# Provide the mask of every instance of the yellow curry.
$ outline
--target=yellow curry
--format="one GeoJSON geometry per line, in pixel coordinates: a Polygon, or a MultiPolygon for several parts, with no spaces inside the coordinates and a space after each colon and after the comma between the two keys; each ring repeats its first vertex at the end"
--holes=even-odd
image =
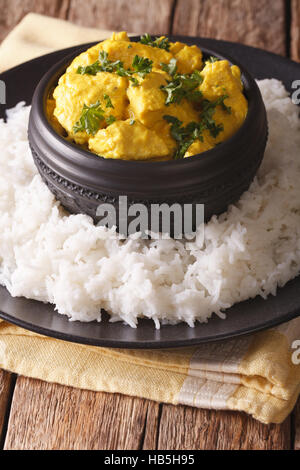
{"type": "Polygon", "coordinates": [[[236,65],[231,66],[227,60],[219,60],[213,57],[203,62],[202,51],[195,45],[189,46],[179,42],[171,43],[164,37],[153,39],[146,33],[139,42],[131,42],[126,33],[113,33],[111,38],[96,45],[76,57],[60,79],[48,103],[48,114],[56,130],[61,133],[65,133],[69,139],[98,155],[107,158],[130,160],[168,160],[188,157],[210,149],[232,136],[241,126],[247,114],[248,104],[243,92],[240,69],[236,65]]]}

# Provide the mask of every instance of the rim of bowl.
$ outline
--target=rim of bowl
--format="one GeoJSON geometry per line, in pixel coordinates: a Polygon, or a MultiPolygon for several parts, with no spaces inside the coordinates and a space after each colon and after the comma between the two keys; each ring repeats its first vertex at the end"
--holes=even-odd
{"type": "MultiPolygon", "coordinates": [[[[161,161],[129,160],[107,158],[100,156],[88,150],[83,149],[75,143],[69,142],[55,131],[48,119],[45,112],[45,104],[50,88],[54,86],[52,83],[55,77],[56,82],[74,58],[86,50],[102,41],[98,41],[78,45],[78,49],[65,57],[52,66],[44,75],[38,84],[34,94],[32,102],[33,106],[37,106],[39,117],[48,135],[58,143],[74,151],[83,158],[81,163],[96,163],[97,166],[109,166],[113,169],[136,168],[146,164],[149,169],[168,167],[190,166],[194,163],[200,161],[204,163],[214,157],[218,158],[219,155],[231,150],[233,144],[243,140],[244,135],[248,134],[248,127],[254,118],[255,120],[257,100],[262,100],[261,93],[255,80],[243,65],[233,59],[228,55],[216,50],[200,46],[201,40],[195,37],[182,37],[186,43],[198,45],[204,56],[215,56],[223,60],[228,60],[231,65],[235,65],[239,67],[241,71],[241,76],[244,88],[244,94],[248,102],[248,109],[246,117],[240,128],[228,139],[211,149],[194,155],[189,157],[176,160],[161,161]]],[[[141,36],[130,37],[130,41],[138,41],[141,36]]],[[[180,39],[180,36],[173,36],[169,36],[172,42],[172,38],[180,39]]],[[[68,160],[68,154],[62,156],[68,160]]]]}

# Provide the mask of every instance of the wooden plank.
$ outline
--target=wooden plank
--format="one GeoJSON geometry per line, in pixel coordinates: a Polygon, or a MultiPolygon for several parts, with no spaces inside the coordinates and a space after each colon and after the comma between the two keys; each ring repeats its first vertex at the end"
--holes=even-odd
{"type": "Polygon", "coordinates": [[[1,370],[0,371],[0,441],[2,441],[4,429],[5,421],[7,413],[7,410],[10,403],[11,388],[13,381],[13,375],[8,372],[1,370]]]}
{"type": "Polygon", "coordinates": [[[292,0],[291,5],[291,57],[293,60],[300,61],[300,0],[292,0]]]}
{"type": "MultiPolygon", "coordinates": [[[[119,449],[178,450],[227,449],[274,450],[291,448],[291,422],[289,418],[281,425],[264,425],[242,413],[198,409],[184,406],[161,405],[147,400],[114,394],[86,391],[26,378],[19,377],[16,384],[5,443],[5,450],[30,449],[36,450],[73,449],[102,449],[115,450],[119,449]]],[[[296,445],[299,445],[299,431],[296,431],[296,445]]]]}
{"type": "Polygon", "coordinates": [[[138,449],[142,447],[144,441],[147,446],[155,441],[155,424],[157,420],[154,415],[158,413],[159,406],[151,403],[147,400],[119,395],[81,390],[23,377],[18,377],[13,398],[4,449],[24,449],[43,450],[66,449],[109,449],[113,450],[122,449],[138,449]],[[149,431],[145,432],[147,421],[149,425],[149,431]]]}
{"type": "Polygon", "coordinates": [[[300,396],[299,398],[295,408],[293,412],[293,425],[294,443],[294,449],[296,450],[300,450],[300,396]]]}
{"type": "Polygon", "coordinates": [[[174,0],[147,0],[139,1],[117,0],[90,0],[84,3],[84,15],[83,12],[82,0],[71,0],[68,17],[71,21],[84,26],[90,26],[118,31],[125,30],[129,32],[142,33],[147,32],[155,34],[162,34],[169,33],[171,27],[172,13],[174,4],[174,0]]]}
{"type": "Polygon", "coordinates": [[[244,413],[240,413],[223,411],[205,410],[182,406],[163,405],[160,422],[158,442],[158,449],[181,450],[242,450],[246,449],[253,450],[265,450],[290,449],[291,444],[290,439],[290,421],[289,417],[282,425],[264,425],[260,423],[244,413]]]}
{"type": "Polygon", "coordinates": [[[157,445],[158,434],[159,422],[162,405],[152,401],[148,401],[148,409],[145,426],[145,430],[144,437],[142,445],[142,450],[152,450],[156,449],[157,445]]]}
{"type": "Polygon", "coordinates": [[[4,38],[14,26],[16,26],[27,13],[34,12],[64,19],[66,18],[70,0],[0,0],[0,41],[4,39],[4,38]]]}
{"type": "Polygon", "coordinates": [[[172,33],[177,34],[194,35],[240,42],[250,45],[266,49],[284,55],[286,50],[285,11],[285,4],[284,0],[213,0],[177,0],[172,33]]]}

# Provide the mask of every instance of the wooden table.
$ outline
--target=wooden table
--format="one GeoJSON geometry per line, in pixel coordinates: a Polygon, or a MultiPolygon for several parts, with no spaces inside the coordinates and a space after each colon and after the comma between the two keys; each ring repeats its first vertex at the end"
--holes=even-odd
{"type": "MultiPolygon", "coordinates": [[[[242,413],[201,410],[185,406],[174,406],[155,403],[148,400],[104,393],[84,391],[14,375],[0,370],[0,447],[7,449],[177,449],[183,450],[206,449],[300,449],[300,400],[291,416],[281,425],[263,425],[242,413]]],[[[66,19],[82,25],[117,30],[126,30],[138,33],[199,35],[237,41],[267,49],[300,61],[300,0],[99,0],[0,0],[0,41],[19,22],[26,13],[33,11],[66,19]]]]}

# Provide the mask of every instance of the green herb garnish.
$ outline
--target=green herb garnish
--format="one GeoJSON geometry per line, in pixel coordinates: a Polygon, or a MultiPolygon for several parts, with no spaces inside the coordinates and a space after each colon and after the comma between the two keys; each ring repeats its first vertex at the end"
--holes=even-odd
{"type": "Polygon", "coordinates": [[[217,106],[225,106],[226,110],[231,112],[231,108],[226,106],[223,101],[229,96],[227,95],[223,95],[214,101],[210,101],[202,98],[201,103],[201,111],[199,117],[199,122],[192,121],[184,127],[179,119],[173,116],[165,115],[163,117],[167,122],[171,124],[170,132],[172,137],[177,143],[177,147],[174,155],[174,159],[179,159],[183,158],[190,145],[198,139],[203,142],[203,131],[208,130],[212,137],[216,138],[224,129],[223,124],[217,124],[213,118],[214,113],[217,106]]]}
{"type": "Polygon", "coordinates": [[[169,75],[173,76],[176,74],[177,70],[177,60],[174,58],[172,58],[169,63],[169,64],[162,63],[160,64],[162,69],[163,70],[169,74],[169,75]]]}
{"type": "Polygon", "coordinates": [[[112,123],[116,121],[116,120],[115,116],[111,115],[107,117],[105,118],[107,119],[105,119],[108,126],[112,124],[112,123]]]}
{"type": "Polygon", "coordinates": [[[104,110],[102,109],[99,100],[97,102],[89,106],[84,104],[81,115],[79,119],[75,124],[73,128],[74,133],[81,132],[85,132],[90,135],[95,135],[98,130],[99,130],[101,121],[104,120],[104,110]]]}
{"type": "Polygon", "coordinates": [[[132,67],[137,74],[143,78],[145,77],[145,75],[151,72],[152,68],[153,61],[149,60],[148,58],[144,58],[137,55],[135,55],[135,56],[132,63],[132,67]]]}
{"type": "MultiPolygon", "coordinates": [[[[226,94],[225,94],[220,97],[220,103],[219,103],[222,107],[224,111],[225,111],[229,114],[231,114],[232,110],[232,108],[231,107],[226,105],[224,102],[225,98],[226,99],[230,97],[226,94]]],[[[223,90],[226,92],[226,89],[223,90]]]]}
{"type": "Polygon", "coordinates": [[[139,82],[135,79],[135,78],[131,76],[133,72],[124,68],[123,62],[119,60],[113,62],[108,59],[108,53],[104,51],[100,51],[99,54],[99,60],[98,60],[100,67],[99,71],[104,71],[112,73],[116,73],[118,75],[123,77],[127,77],[132,80],[135,84],[139,82]]]}
{"type": "Polygon", "coordinates": [[[207,112],[213,109],[213,111],[215,110],[216,106],[221,106],[223,110],[227,112],[229,114],[231,114],[231,107],[227,106],[224,102],[225,98],[226,99],[230,97],[226,94],[224,94],[217,98],[215,101],[204,100],[203,99],[201,103],[203,112],[207,112]]]}
{"type": "Polygon", "coordinates": [[[123,63],[119,60],[113,62],[108,59],[108,53],[105,51],[100,51],[99,53],[99,57],[97,62],[99,63],[99,71],[103,71],[113,73],[111,72],[116,72],[119,68],[123,69],[123,63]]]}
{"type": "Polygon", "coordinates": [[[112,62],[108,60],[108,53],[105,51],[100,51],[99,56],[97,61],[90,65],[84,66],[79,66],[77,69],[77,73],[80,74],[86,74],[95,75],[99,72],[113,72],[117,70],[118,68],[123,66],[122,62],[118,60],[119,61],[112,62]]]}
{"type": "Polygon", "coordinates": [[[96,61],[96,62],[90,65],[84,66],[79,66],[77,69],[76,73],[78,74],[85,75],[83,74],[96,75],[100,70],[100,66],[99,61],[96,61]]]}
{"type": "Polygon", "coordinates": [[[212,137],[216,138],[220,132],[224,130],[223,124],[219,124],[217,125],[213,117],[216,107],[220,105],[221,107],[226,109],[226,111],[230,113],[231,109],[224,104],[224,100],[229,97],[227,95],[222,95],[214,101],[210,101],[205,99],[202,100],[201,105],[200,121],[204,124],[205,128],[209,131],[212,137]]]}
{"type": "Polygon", "coordinates": [[[134,119],[130,119],[130,123],[128,124],[132,125],[136,122],[135,121],[134,119]]]}
{"type": "Polygon", "coordinates": [[[197,139],[203,141],[202,131],[204,130],[205,126],[200,122],[198,123],[193,121],[183,128],[182,124],[184,123],[177,118],[173,116],[167,115],[162,116],[167,122],[171,124],[171,128],[170,131],[173,138],[177,143],[177,148],[174,155],[173,159],[179,159],[183,158],[186,152],[192,143],[197,139]]]}
{"type": "Polygon", "coordinates": [[[220,59],[214,56],[210,56],[209,59],[206,60],[206,62],[213,63],[219,61],[220,59]]]}
{"type": "Polygon", "coordinates": [[[168,39],[169,38],[160,38],[156,37],[154,41],[151,36],[147,33],[140,37],[140,42],[143,44],[153,47],[163,49],[167,51],[169,51],[171,45],[168,39]]]}
{"type": "Polygon", "coordinates": [[[103,97],[105,101],[106,107],[107,108],[114,108],[114,107],[109,96],[110,95],[104,94],[103,97]]]}
{"type": "Polygon", "coordinates": [[[118,60],[113,62],[108,59],[108,53],[105,51],[100,51],[98,60],[94,63],[90,65],[86,66],[80,66],[76,69],[78,74],[86,74],[95,75],[99,72],[104,72],[115,73],[120,76],[129,78],[128,79],[132,82],[133,86],[137,86],[139,83],[137,79],[131,75],[135,73],[144,78],[146,74],[150,73],[152,69],[152,62],[147,58],[143,58],[137,55],[134,58],[132,64],[133,70],[129,69],[125,69],[122,61],[118,60]]]}
{"type": "Polygon", "coordinates": [[[172,58],[169,64],[161,64],[163,70],[170,74],[172,76],[172,80],[167,80],[167,85],[160,86],[162,90],[166,93],[166,97],[165,104],[168,105],[172,103],[180,103],[183,98],[194,102],[199,101],[202,97],[201,91],[197,89],[203,80],[201,75],[197,70],[190,74],[178,74],[177,71],[176,64],[172,58]]]}

